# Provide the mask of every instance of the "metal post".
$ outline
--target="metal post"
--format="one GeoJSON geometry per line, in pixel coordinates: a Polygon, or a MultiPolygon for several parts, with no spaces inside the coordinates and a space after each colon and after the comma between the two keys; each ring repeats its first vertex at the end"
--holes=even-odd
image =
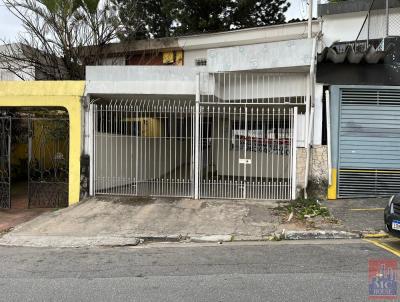
{"type": "Polygon", "coordinates": [[[312,38],[312,26],[313,10],[313,0],[309,0],[308,3],[308,38],[312,38]]]}
{"type": "Polygon", "coordinates": [[[309,174],[310,166],[311,148],[312,142],[313,126],[312,128],[314,116],[314,108],[311,108],[310,118],[309,121],[308,134],[306,144],[306,162],[304,180],[304,196],[307,200],[307,191],[309,174]]]}
{"type": "Polygon", "coordinates": [[[196,74],[196,89],[195,112],[195,135],[194,139],[195,143],[194,158],[194,197],[195,199],[199,199],[199,159],[200,149],[199,151],[200,146],[199,142],[200,138],[200,74],[196,74]]]}
{"type": "Polygon", "coordinates": [[[94,119],[94,105],[90,103],[89,107],[88,114],[86,122],[88,123],[87,128],[88,134],[87,132],[88,138],[87,153],[89,156],[90,163],[88,164],[90,165],[89,170],[89,194],[90,196],[94,196],[95,188],[94,189],[95,183],[94,179],[95,177],[95,162],[94,145],[95,141],[94,140],[95,130],[94,123],[96,123],[98,118],[94,119]]]}
{"type": "Polygon", "coordinates": [[[291,149],[292,155],[292,176],[291,174],[292,179],[291,196],[293,200],[296,199],[297,191],[297,143],[297,139],[298,113],[298,109],[296,106],[294,109],[293,116],[292,121],[293,119],[292,130],[292,151],[291,149]]]}
{"type": "Polygon", "coordinates": [[[368,20],[367,21],[367,41],[366,48],[367,50],[369,46],[369,42],[370,28],[370,10],[367,15],[368,20]]]}
{"type": "Polygon", "coordinates": [[[389,0],[386,0],[386,34],[385,38],[389,36],[389,0]]]}
{"type": "Polygon", "coordinates": [[[332,166],[331,147],[332,149],[331,142],[331,120],[330,115],[331,117],[330,110],[330,93],[328,89],[325,93],[326,97],[326,112],[327,132],[327,137],[328,165],[328,184],[331,185],[332,183],[332,174],[331,176],[332,170],[332,166]]]}

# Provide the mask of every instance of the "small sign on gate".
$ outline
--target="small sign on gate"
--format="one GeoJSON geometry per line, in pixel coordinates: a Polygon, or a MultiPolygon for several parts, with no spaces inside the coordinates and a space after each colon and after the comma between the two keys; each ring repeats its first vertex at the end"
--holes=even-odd
{"type": "Polygon", "coordinates": [[[239,164],[250,165],[252,163],[251,159],[247,159],[245,158],[243,159],[239,159],[239,164]]]}

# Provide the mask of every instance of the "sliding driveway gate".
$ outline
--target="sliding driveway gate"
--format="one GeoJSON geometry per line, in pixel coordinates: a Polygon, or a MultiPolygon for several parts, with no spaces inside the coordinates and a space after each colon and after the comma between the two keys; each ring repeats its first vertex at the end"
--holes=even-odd
{"type": "MultiPolygon", "coordinates": [[[[222,78],[209,77],[198,82],[206,82],[210,87],[198,89],[197,99],[179,100],[151,100],[147,99],[115,100],[97,100],[92,103],[93,118],[94,180],[94,194],[142,196],[166,196],[207,198],[288,200],[295,197],[296,147],[294,141],[297,129],[297,105],[304,105],[305,97],[282,96],[288,94],[285,82],[278,77],[259,75],[244,76],[234,75],[222,78]],[[201,89],[207,93],[200,93],[201,89]]],[[[303,84],[301,77],[298,83],[303,84]]]]}
{"type": "Polygon", "coordinates": [[[193,151],[193,113],[194,107],[192,102],[172,101],[134,100],[130,101],[114,101],[103,104],[98,102],[94,107],[95,119],[95,194],[154,196],[172,196],[189,197],[193,195],[193,173],[192,169],[193,151]]]}

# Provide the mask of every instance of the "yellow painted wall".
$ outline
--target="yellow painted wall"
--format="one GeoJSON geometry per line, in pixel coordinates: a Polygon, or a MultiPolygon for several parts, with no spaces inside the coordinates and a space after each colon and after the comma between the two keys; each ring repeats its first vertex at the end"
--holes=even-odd
{"type": "Polygon", "coordinates": [[[84,93],[85,81],[28,81],[24,82],[14,81],[0,81],[0,107],[62,107],[68,110],[70,122],[69,170],[69,205],[79,202],[80,190],[80,164],[82,128],[81,105],[81,98],[84,93]]]}

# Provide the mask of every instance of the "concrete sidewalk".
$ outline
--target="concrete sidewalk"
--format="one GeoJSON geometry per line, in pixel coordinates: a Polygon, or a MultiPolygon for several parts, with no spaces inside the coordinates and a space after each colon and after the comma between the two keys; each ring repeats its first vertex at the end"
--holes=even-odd
{"type": "Polygon", "coordinates": [[[135,245],[136,239],[140,239],[179,241],[187,239],[196,241],[262,240],[274,233],[284,230],[302,230],[305,226],[294,224],[282,224],[281,217],[273,210],[281,204],[275,201],[205,200],[181,199],[131,198],[110,197],[96,197],[69,208],[47,213],[37,218],[19,226],[9,233],[0,238],[0,244],[7,245],[46,246],[80,246],[103,245],[135,245]]]}
{"type": "Polygon", "coordinates": [[[339,220],[344,230],[352,232],[361,232],[365,233],[372,232],[379,232],[384,230],[384,209],[388,203],[389,197],[383,198],[368,198],[348,199],[344,199],[325,201],[323,203],[329,210],[332,215],[339,220]]]}
{"type": "Polygon", "coordinates": [[[0,209],[0,234],[6,232],[23,223],[33,219],[38,216],[42,215],[43,213],[51,211],[51,209],[20,209],[0,209]]]}

